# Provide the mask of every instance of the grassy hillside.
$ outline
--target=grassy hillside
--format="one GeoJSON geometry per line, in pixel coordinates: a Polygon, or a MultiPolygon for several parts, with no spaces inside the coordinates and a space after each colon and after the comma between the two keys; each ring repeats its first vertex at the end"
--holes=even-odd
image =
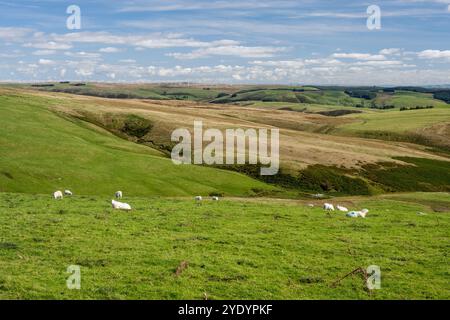
{"type": "Polygon", "coordinates": [[[385,105],[391,105],[397,108],[405,107],[409,108],[418,106],[423,107],[429,106],[438,107],[445,107],[448,105],[443,101],[434,99],[432,94],[406,91],[399,90],[392,94],[379,94],[377,98],[374,100],[375,104],[380,106],[385,105]]]}
{"type": "Polygon", "coordinates": [[[306,192],[324,192],[337,195],[373,194],[388,191],[411,191],[391,184],[389,180],[379,178],[384,169],[389,169],[394,177],[408,171],[421,179],[415,191],[448,191],[450,186],[448,179],[434,179],[436,170],[448,166],[448,155],[430,148],[446,146],[450,132],[445,121],[450,119],[450,108],[440,108],[402,112],[398,111],[365,110],[361,113],[336,117],[297,112],[228,105],[215,105],[190,101],[170,100],[160,101],[150,100],[110,99],[37,91],[10,89],[4,91],[3,112],[4,150],[11,149],[3,160],[4,169],[0,176],[0,191],[37,192],[43,188],[48,192],[55,189],[70,188],[79,193],[109,194],[128,185],[133,194],[184,195],[198,193],[222,192],[235,195],[267,194],[268,183],[291,191],[283,196],[297,196],[306,192]],[[192,128],[194,120],[202,120],[205,127],[223,130],[230,128],[280,128],[280,173],[275,177],[261,178],[256,168],[233,166],[224,168],[245,174],[261,182],[227,171],[220,171],[204,167],[176,167],[165,157],[174,145],[170,140],[171,132],[177,128],[192,128]],[[95,184],[85,186],[89,171],[95,172],[95,184]],[[411,167],[404,157],[417,158],[417,165],[411,167]],[[23,149],[29,151],[29,155],[16,160],[23,149]],[[386,142],[367,138],[391,140],[396,142],[386,142]],[[400,143],[396,141],[403,141],[416,143],[400,143]]]}
{"type": "Polygon", "coordinates": [[[120,139],[106,131],[83,122],[61,117],[50,111],[48,107],[58,104],[65,103],[63,99],[51,99],[30,95],[19,95],[9,92],[4,92],[0,97],[0,154],[0,191],[36,193],[49,193],[59,189],[68,188],[79,194],[112,194],[118,190],[123,190],[125,194],[144,195],[186,195],[207,194],[211,192],[222,192],[232,195],[252,195],[252,189],[270,189],[265,184],[233,172],[195,166],[175,166],[170,159],[163,158],[161,153],[153,149],[120,139]]]}
{"type": "Polygon", "coordinates": [[[162,85],[145,84],[141,85],[122,84],[90,83],[72,83],[52,83],[46,84],[24,85],[18,86],[24,88],[32,88],[45,91],[56,92],[60,92],[108,98],[123,99],[132,99],[175,100],[182,100],[205,101],[212,100],[218,97],[223,90],[216,89],[208,87],[201,87],[162,85]]]}
{"type": "Polygon", "coordinates": [[[449,194],[408,194],[370,199],[352,198],[332,200],[352,208],[367,208],[371,211],[366,219],[347,218],[343,213],[326,213],[320,208],[308,208],[305,202],[223,200],[218,202],[206,201],[200,206],[190,199],[125,198],[135,209],[128,213],[113,211],[107,201],[109,197],[81,196],[55,201],[47,196],[0,193],[0,214],[2,221],[2,232],[0,236],[0,299],[197,299],[300,299],[449,299],[448,245],[449,241],[450,209],[449,194]],[[381,288],[368,295],[361,275],[345,278],[339,286],[333,288],[332,283],[358,267],[366,268],[370,265],[378,265],[381,270],[381,288]],[[81,269],[81,290],[68,290],[66,285],[68,265],[79,265],[81,269]],[[176,277],[175,272],[182,261],[188,262],[188,267],[176,277]]]}
{"type": "Polygon", "coordinates": [[[367,112],[347,116],[346,118],[355,120],[335,127],[334,133],[355,136],[396,141],[406,141],[443,149],[450,150],[450,106],[430,109],[401,111],[395,110],[391,111],[367,112]]]}
{"type": "Polygon", "coordinates": [[[434,107],[447,107],[448,91],[444,90],[409,87],[388,88],[376,87],[339,87],[287,86],[266,85],[262,86],[226,85],[208,85],[180,83],[168,84],[118,84],[96,83],[67,83],[51,83],[22,85],[12,84],[17,87],[30,88],[47,91],[61,92],[101,97],[126,99],[187,100],[217,103],[283,103],[303,105],[326,105],[338,107],[377,108],[404,108],[433,106],[434,107]]]}
{"type": "Polygon", "coordinates": [[[350,97],[343,92],[339,91],[327,91],[298,88],[280,88],[276,89],[258,89],[239,91],[230,95],[219,98],[212,101],[214,103],[231,103],[247,101],[248,102],[280,102],[289,103],[308,104],[337,105],[344,106],[348,105],[352,106],[357,103],[357,100],[350,97]]]}

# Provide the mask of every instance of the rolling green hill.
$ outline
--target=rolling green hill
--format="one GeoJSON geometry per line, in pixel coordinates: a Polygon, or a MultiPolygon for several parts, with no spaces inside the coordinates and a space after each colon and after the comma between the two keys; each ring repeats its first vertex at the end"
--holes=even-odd
{"type": "Polygon", "coordinates": [[[130,99],[177,100],[204,102],[219,104],[239,104],[269,107],[278,103],[295,104],[291,108],[295,110],[316,111],[315,105],[341,107],[350,107],[380,109],[393,109],[423,107],[448,107],[448,90],[413,87],[401,87],[393,88],[371,87],[283,86],[268,85],[262,86],[247,86],[239,85],[231,86],[221,85],[211,86],[196,84],[118,84],[92,83],[67,83],[52,83],[19,85],[15,84],[15,86],[55,92],[60,92],[109,98],[130,99]]]}
{"type": "Polygon", "coordinates": [[[313,104],[351,106],[355,105],[359,100],[352,98],[343,92],[341,91],[327,91],[297,88],[280,88],[278,89],[260,89],[248,90],[237,92],[227,96],[221,97],[212,101],[214,103],[231,103],[247,101],[248,102],[279,102],[305,104],[313,104]]]}
{"type": "Polygon", "coordinates": [[[41,98],[36,96],[22,95],[10,92],[1,92],[0,99],[0,182],[0,192],[50,193],[58,189],[70,189],[78,194],[94,194],[99,195],[112,194],[118,190],[123,190],[125,194],[144,195],[206,195],[212,192],[223,192],[230,195],[252,195],[252,189],[271,189],[267,185],[237,173],[199,166],[176,166],[159,152],[148,147],[136,144],[119,138],[106,131],[83,122],[61,117],[46,108],[52,105],[63,102],[63,100],[41,98]]]}
{"type": "MultiPolygon", "coordinates": [[[[303,112],[261,110],[267,106],[247,108],[233,105],[214,105],[190,101],[153,101],[110,99],[27,90],[20,88],[0,90],[0,151],[5,155],[1,160],[0,191],[46,193],[59,189],[73,189],[76,193],[93,194],[111,194],[118,189],[137,195],[157,195],[168,196],[219,193],[239,196],[268,194],[268,190],[276,190],[277,196],[295,197],[308,192],[325,192],[331,194],[370,194],[388,191],[448,191],[450,187],[446,174],[435,174],[441,170],[447,171],[448,132],[450,117],[450,108],[444,107],[422,110],[380,110],[348,107],[332,108],[328,105],[310,105],[320,115],[303,112]],[[201,119],[215,128],[274,126],[281,129],[281,163],[279,174],[274,177],[261,177],[257,167],[231,166],[217,168],[194,166],[176,166],[166,157],[173,146],[169,135],[176,127],[190,128],[195,119],[201,119]],[[418,182],[412,190],[408,185],[391,185],[388,180],[379,179],[387,168],[395,175],[412,174],[418,182]],[[417,145],[377,142],[372,139],[409,142],[417,145]],[[327,116],[336,110],[357,113],[338,116],[327,116]],[[400,157],[429,159],[420,162],[396,160],[400,157]],[[330,158],[330,149],[335,156],[330,158]]],[[[278,92],[326,96],[338,99],[344,93],[336,91],[327,93],[316,90],[291,89],[280,90],[270,89],[272,95],[278,92]]],[[[261,89],[241,90],[241,94],[257,94],[261,89]]],[[[284,102],[275,102],[280,110],[284,102]]],[[[103,84],[110,90],[113,85],[103,84]]],[[[291,103],[289,109],[295,105],[303,105],[291,103]]],[[[206,92],[212,91],[195,88],[206,92]]]]}

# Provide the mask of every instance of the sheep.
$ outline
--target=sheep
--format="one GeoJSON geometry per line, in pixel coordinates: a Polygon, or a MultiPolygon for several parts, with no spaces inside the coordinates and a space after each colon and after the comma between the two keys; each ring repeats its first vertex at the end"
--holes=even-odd
{"type": "Polygon", "coordinates": [[[346,215],[347,217],[356,218],[358,217],[358,213],[354,211],[350,211],[352,212],[348,212],[346,215]]]}
{"type": "Polygon", "coordinates": [[[367,214],[369,211],[368,209],[361,209],[363,210],[359,211],[359,216],[363,218],[365,218],[367,214]]]}
{"type": "Polygon", "coordinates": [[[58,191],[54,192],[53,196],[55,200],[62,199],[63,199],[63,193],[61,191],[58,191]]]}
{"type": "Polygon", "coordinates": [[[202,201],[202,196],[196,196],[195,199],[197,201],[202,201]]]}
{"type": "Polygon", "coordinates": [[[367,209],[363,209],[360,211],[352,211],[348,213],[347,214],[348,217],[356,218],[359,217],[365,218],[367,214],[370,211],[367,209]]]}
{"type": "Polygon", "coordinates": [[[336,206],[337,210],[344,212],[348,212],[348,209],[345,207],[338,205],[336,206]]]}
{"type": "Polygon", "coordinates": [[[115,198],[118,199],[122,199],[123,195],[122,191],[117,191],[115,194],[115,198]]]}
{"type": "Polygon", "coordinates": [[[74,194],[69,190],[65,190],[64,193],[66,196],[71,196],[74,194]]]}
{"type": "Polygon", "coordinates": [[[328,203],[325,203],[323,207],[324,210],[329,211],[333,211],[335,210],[333,205],[328,203]]]}
{"type": "Polygon", "coordinates": [[[212,199],[212,201],[219,201],[219,197],[215,196],[213,196],[212,199]]]}
{"type": "Polygon", "coordinates": [[[111,202],[113,209],[124,210],[131,210],[131,206],[129,204],[120,202],[113,200],[111,202]]]}

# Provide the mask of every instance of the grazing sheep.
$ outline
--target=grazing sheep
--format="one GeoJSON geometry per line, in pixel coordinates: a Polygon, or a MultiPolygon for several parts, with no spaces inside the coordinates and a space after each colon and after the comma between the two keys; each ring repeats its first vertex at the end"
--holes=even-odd
{"type": "Polygon", "coordinates": [[[64,193],[66,196],[71,196],[74,194],[69,190],[65,190],[64,193]]]}
{"type": "Polygon", "coordinates": [[[337,210],[344,212],[348,212],[348,209],[345,207],[338,205],[336,206],[337,210]]]}
{"type": "Polygon", "coordinates": [[[359,217],[365,218],[367,214],[370,211],[367,209],[363,209],[360,211],[352,211],[348,213],[347,214],[348,217],[356,218],[359,217]]]}
{"type": "Polygon", "coordinates": [[[63,199],[63,193],[61,191],[58,191],[54,192],[53,196],[55,200],[62,199],[63,199]]]}
{"type": "Polygon", "coordinates": [[[196,196],[195,199],[197,201],[202,201],[202,196],[196,196]]]}
{"type": "Polygon", "coordinates": [[[348,212],[346,215],[347,217],[356,218],[358,217],[358,213],[354,211],[350,211],[352,212],[348,212]]]}
{"type": "Polygon", "coordinates": [[[219,197],[215,196],[213,196],[212,199],[214,201],[219,201],[219,197]]]}
{"type": "Polygon", "coordinates": [[[363,210],[359,211],[359,216],[363,218],[365,218],[367,214],[369,211],[368,209],[361,209],[363,210]]]}
{"type": "Polygon", "coordinates": [[[335,211],[335,209],[333,205],[328,203],[325,203],[323,207],[324,210],[329,211],[335,211]]]}
{"type": "Polygon", "coordinates": [[[126,203],[122,203],[114,200],[113,199],[111,203],[113,208],[113,209],[126,210],[131,210],[131,206],[130,205],[126,203]]]}
{"type": "Polygon", "coordinates": [[[123,195],[122,191],[117,191],[115,194],[116,199],[122,199],[123,195]]]}

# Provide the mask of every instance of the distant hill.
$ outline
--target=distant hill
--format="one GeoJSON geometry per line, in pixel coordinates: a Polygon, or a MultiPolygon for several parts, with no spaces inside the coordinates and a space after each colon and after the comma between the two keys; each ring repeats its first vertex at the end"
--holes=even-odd
{"type": "Polygon", "coordinates": [[[141,196],[159,195],[182,196],[207,195],[211,193],[220,193],[237,196],[252,195],[254,190],[272,190],[270,186],[238,173],[200,166],[177,166],[160,151],[122,139],[99,127],[69,116],[52,112],[49,108],[55,105],[69,105],[75,101],[65,98],[60,99],[20,93],[15,90],[0,89],[0,158],[0,192],[44,193],[49,194],[56,190],[70,189],[78,194],[113,195],[115,191],[121,190],[126,194],[141,196]]]}
{"type": "Polygon", "coordinates": [[[62,81],[58,83],[47,83],[27,85],[22,86],[40,90],[119,99],[183,100],[214,103],[218,104],[285,103],[304,105],[310,104],[377,109],[409,108],[413,107],[440,106],[450,102],[450,89],[446,90],[444,86],[416,87],[354,87],[332,86],[222,86],[166,84],[117,84],[66,82],[62,81]]]}

